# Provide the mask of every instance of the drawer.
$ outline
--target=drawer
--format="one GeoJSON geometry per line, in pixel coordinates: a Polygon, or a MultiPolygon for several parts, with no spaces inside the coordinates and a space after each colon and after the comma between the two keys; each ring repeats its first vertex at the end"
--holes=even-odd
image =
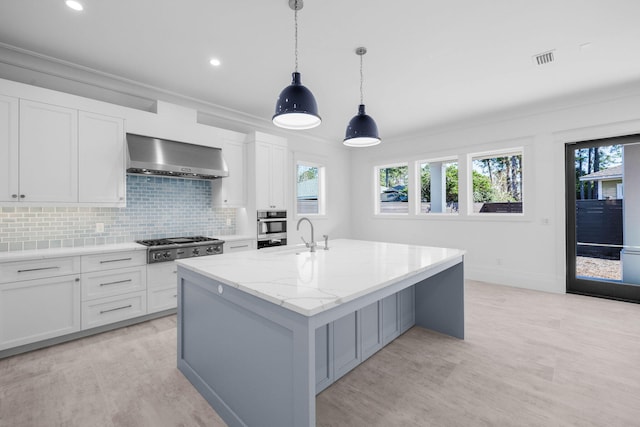
{"type": "Polygon", "coordinates": [[[165,289],[148,289],[148,312],[151,313],[163,310],[171,309],[177,307],[177,286],[173,286],[173,287],[165,289]]]}
{"type": "Polygon", "coordinates": [[[0,283],[6,283],[27,280],[76,274],[80,273],[80,257],[64,257],[62,258],[52,258],[32,260],[17,261],[0,263],[0,283]]]}
{"type": "Polygon", "coordinates": [[[132,318],[141,316],[146,314],[146,291],[140,291],[119,296],[109,297],[88,301],[82,302],[82,328],[83,330],[132,318]]]}
{"type": "Polygon", "coordinates": [[[223,247],[224,253],[228,253],[242,251],[251,250],[256,248],[255,240],[242,240],[227,242],[225,242],[223,247]]]}
{"type": "Polygon", "coordinates": [[[125,251],[121,252],[116,252],[92,255],[86,255],[81,257],[81,269],[83,273],[97,271],[138,266],[142,266],[146,264],[147,251],[125,251]]]}
{"type": "Polygon", "coordinates": [[[120,269],[95,272],[82,274],[82,299],[83,301],[110,296],[119,295],[131,292],[142,291],[146,289],[146,269],[143,265],[142,267],[133,267],[120,269]]]}
{"type": "Polygon", "coordinates": [[[165,289],[169,287],[177,288],[177,264],[172,260],[171,262],[164,262],[151,264],[147,265],[147,289],[165,289]]]}

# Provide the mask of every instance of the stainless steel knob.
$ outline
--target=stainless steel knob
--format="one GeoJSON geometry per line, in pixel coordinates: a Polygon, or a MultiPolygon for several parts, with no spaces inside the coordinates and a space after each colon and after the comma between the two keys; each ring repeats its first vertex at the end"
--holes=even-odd
{"type": "Polygon", "coordinates": [[[19,196],[16,194],[12,194],[12,198],[16,198],[19,196]]]}

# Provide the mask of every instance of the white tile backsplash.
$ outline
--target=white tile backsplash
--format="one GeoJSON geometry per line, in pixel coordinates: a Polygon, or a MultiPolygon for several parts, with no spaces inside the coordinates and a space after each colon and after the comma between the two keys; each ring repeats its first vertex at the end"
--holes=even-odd
{"type": "Polygon", "coordinates": [[[0,252],[34,249],[99,245],[130,242],[135,240],[176,236],[197,235],[216,236],[234,234],[236,227],[236,209],[212,208],[211,181],[127,175],[127,206],[123,208],[85,207],[1,207],[0,212],[0,252]],[[95,233],[97,222],[104,224],[104,233],[95,233]]]}

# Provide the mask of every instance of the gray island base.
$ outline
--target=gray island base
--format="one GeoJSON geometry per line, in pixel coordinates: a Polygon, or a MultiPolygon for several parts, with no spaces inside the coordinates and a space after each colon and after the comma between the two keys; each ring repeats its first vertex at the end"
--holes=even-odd
{"type": "Polygon", "coordinates": [[[464,339],[464,302],[463,251],[449,249],[336,239],[331,250],[310,254],[297,250],[231,254],[179,262],[178,274],[178,368],[229,426],[315,426],[315,403],[316,395],[414,325],[464,339]],[[361,250],[357,256],[345,259],[354,250],[361,250]]]}

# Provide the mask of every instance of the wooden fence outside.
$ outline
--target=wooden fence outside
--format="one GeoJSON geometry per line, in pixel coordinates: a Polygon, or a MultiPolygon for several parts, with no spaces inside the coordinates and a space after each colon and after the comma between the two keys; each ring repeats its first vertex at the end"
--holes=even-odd
{"type": "Polygon", "coordinates": [[[576,200],[576,217],[577,255],[605,259],[620,259],[620,251],[623,244],[623,202],[620,198],[615,200],[576,200]]]}

